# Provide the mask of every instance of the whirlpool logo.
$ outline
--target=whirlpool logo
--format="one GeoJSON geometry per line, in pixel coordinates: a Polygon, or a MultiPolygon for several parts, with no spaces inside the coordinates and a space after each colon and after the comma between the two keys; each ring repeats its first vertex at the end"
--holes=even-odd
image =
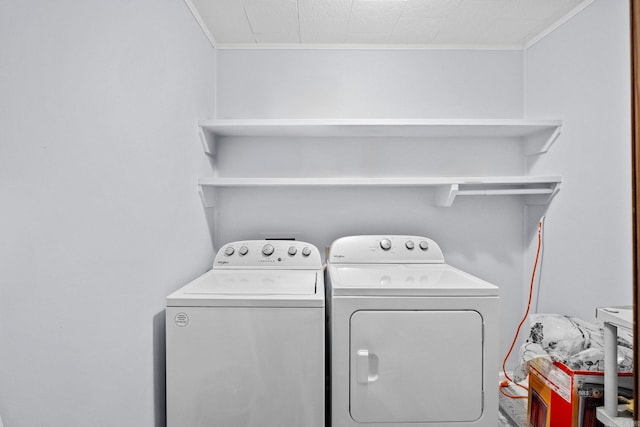
{"type": "Polygon", "coordinates": [[[175,324],[179,327],[184,327],[188,325],[189,323],[189,319],[188,315],[184,312],[180,312],[175,315],[174,320],[175,324]]]}

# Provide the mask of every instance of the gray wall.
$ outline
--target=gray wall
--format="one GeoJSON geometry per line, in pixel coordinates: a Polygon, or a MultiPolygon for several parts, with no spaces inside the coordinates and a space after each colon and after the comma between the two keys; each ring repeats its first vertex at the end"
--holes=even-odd
{"type": "Polygon", "coordinates": [[[39,0],[28,2],[0,1],[0,17],[0,219],[0,414],[6,427],[164,426],[164,296],[211,266],[212,247],[196,187],[197,177],[211,172],[208,162],[203,157],[195,126],[197,119],[213,115],[215,54],[183,2],[174,0],[54,1],[39,0]]]}
{"type": "MultiPolygon", "coordinates": [[[[560,312],[593,320],[595,307],[610,305],[632,305],[632,268],[630,103],[629,26],[628,2],[599,0],[527,51],[527,66],[526,109],[529,118],[561,117],[564,121],[562,133],[556,145],[544,156],[528,159],[531,173],[544,174],[552,172],[564,175],[561,192],[549,207],[546,222],[544,261],[538,308],[542,312],[560,312]]],[[[527,283],[534,257],[535,227],[527,230],[530,243],[526,256],[525,283],[527,283]]],[[[530,208],[527,213],[528,223],[533,224],[544,212],[530,208]]]]}
{"type": "Polygon", "coordinates": [[[522,52],[512,51],[427,50],[340,49],[302,50],[291,49],[257,50],[244,49],[240,50],[219,50],[218,105],[218,118],[458,118],[522,118],[522,52]]]}

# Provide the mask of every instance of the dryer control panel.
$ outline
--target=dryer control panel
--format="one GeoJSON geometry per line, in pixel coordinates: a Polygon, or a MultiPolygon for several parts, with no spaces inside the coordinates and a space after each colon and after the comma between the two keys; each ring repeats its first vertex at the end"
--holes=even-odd
{"type": "Polygon", "coordinates": [[[338,239],[331,245],[328,262],[334,264],[359,264],[390,263],[399,264],[422,263],[444,263],[444,258],[441,250],[436,242],[426,237],[402,235],[363,235],[345,237],[338,239]]]}
{"type": "Polygon", "coordinates": [[[232,242],[225,245],[218,251],[213,264],[213,269],[307,269],[312,270],[323,269],[319,250],[313,245],[309,243],[298,241],[272,240],[249,240],[232,242]]]}

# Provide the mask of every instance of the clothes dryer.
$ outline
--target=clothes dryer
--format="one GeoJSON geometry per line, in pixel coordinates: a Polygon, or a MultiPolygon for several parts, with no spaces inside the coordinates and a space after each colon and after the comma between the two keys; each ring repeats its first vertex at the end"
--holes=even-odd
{"type": "Polygon", "coordinates": [[[221,248],[215,257],[213,269],[167,297],[166,320],[166,395],[168,427],[223,426],[263,427],[270,426],[325,427],[325,296],[323,271],[319,252],[312,244],[295,241],[243,241],[228,244],[221,248]]]}
{"type": "Polygon", "coordinates": [[[446,264],[441,249],[432,239],[416,236],[353,236],[335,240],[330,249],[327,272],[331,357],[331,385],[332,427],[435,427],[493,427],[497,425],[498,401],[498,344],[499,300],[498,287],[446,264]]]}

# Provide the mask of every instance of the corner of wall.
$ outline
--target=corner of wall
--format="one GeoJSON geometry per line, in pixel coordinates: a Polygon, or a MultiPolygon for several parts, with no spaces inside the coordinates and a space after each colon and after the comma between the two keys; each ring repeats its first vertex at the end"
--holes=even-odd
{"type": "Polygon", "coordinates": [[[218,86],[219,64],[218,54],[218,50],[214,44],[213,50],[214,48],[214,83],[213,87],[214,91],[213,96],[213,118],[218,119],[218,92],[219,94],[218,86]]]}

